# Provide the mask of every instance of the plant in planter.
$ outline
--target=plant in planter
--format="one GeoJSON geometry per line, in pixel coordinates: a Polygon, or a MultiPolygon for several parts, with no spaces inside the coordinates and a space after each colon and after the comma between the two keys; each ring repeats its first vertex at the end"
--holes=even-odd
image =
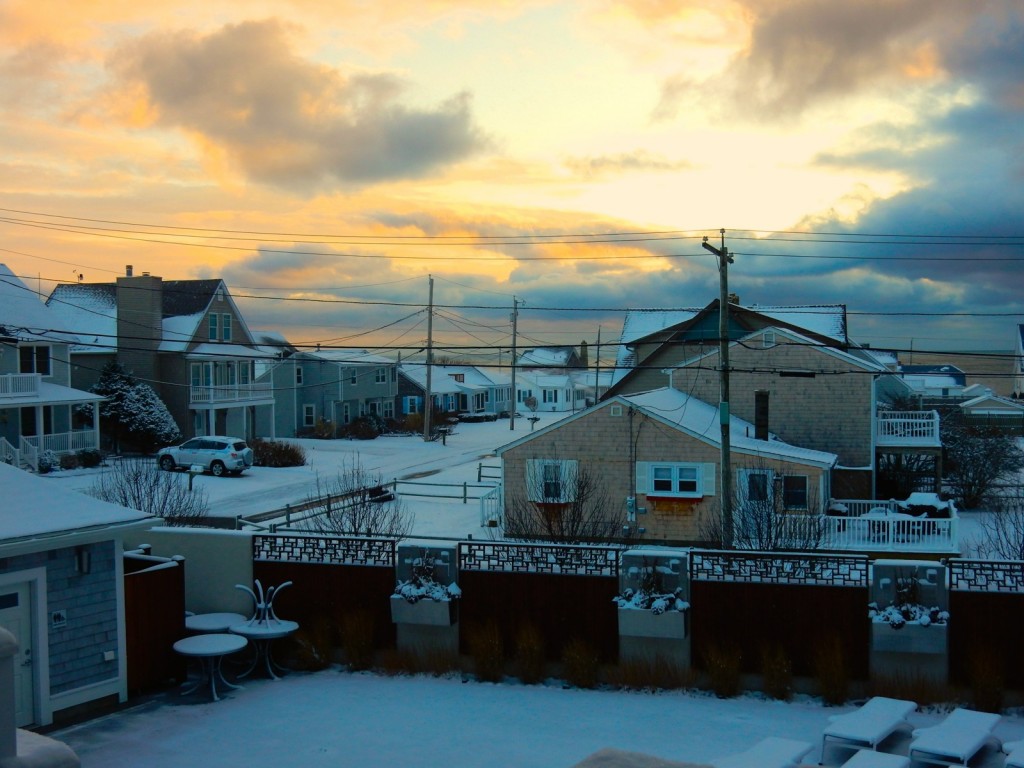
{"type": "Polygon", "coordinates": [[[391,611],[393,621],[397,623],[422,624],[449,626],[456,620],[456,602],[461,596],[461,590],[455,582],[446,585],[435,578],[435,559],[424,555],[413,562],[411,578],[399,581],[391,598],[391,611]]]}
{"type": "Polygon", "coordinates": [[[885,623],[897,631],[910,623],[922,626],[945,625],[949,620],[949,613],[936,606],[926,606],[919,602],[917,580],[915,576],[897,573],[895,579],[895,599],[888,606],[880,608],[877,602],[869,603],[869,618],[876,623],[885,623]]]}
{"type": "Polygon", "coordinates": [[[612,600],[618,605],[618,624],[620,637],[631,637],[681,639],[686,637],[686,614],[689,604],[682,599],[683,589],[679,588],[672,590],[666,589],[662,580],[662,575],[657,566],[649,566],[645,562],[640,582],[637,588],[627,587],[612,600]]]}
{"type": "Polygon", "coordinates": [[[918,592],[918,581],[914,574],[907,575],[897,572],[894,577],[895,595],[888,606],[880,607],[877,602],[869,603],[869,618],[871,622],[872,650],[876,652],[942,655],[948,652],[948,631],[949,613],[936,606],[922,605],[918,592]]]}

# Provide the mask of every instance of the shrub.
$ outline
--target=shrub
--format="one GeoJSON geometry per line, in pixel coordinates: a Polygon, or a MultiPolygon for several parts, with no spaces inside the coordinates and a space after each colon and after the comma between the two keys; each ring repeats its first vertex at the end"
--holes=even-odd
{"type": "Polygon", "coordinates": [[[740,689],[740,673],[742,656],[739,648],[733,645],[722,646],[711,645],[704,654],[704,662],[712,691],[720,698],[728,698],[736,696],[740,689]]]}
{"type": "Polygon", "coordinates": [[[563,650],[562,659],[564,676],[568,683],[579,688],[593,688],[597,685],[600,662],[598,654],[591,644],[578,638],[569,641],[563,650]]]}
{"type": "Polygon", "coordinates": [[[282,467],[303,466],[307,463],[304,449],[300,446],[287,442],[257,438],[249,442],[254,454],[254,462],[255,466],[272,467],[282,467]]]}
{"type": "Polygon", "coordinates": [[[841,705],[848,699],[849,691],[849,678],[846,666],[846,656],[841,639],[837,636],[833,635],[819,645],[814,656],[814,666],[819,688],[819,692],[825,704],[830,706],[841,705]]]}
{"type": "Polygon", "coordinates": [[[535,625],[530,622],[521,626],[516,637],[516,666],[519,677],[522,682],[528,684],[537,683],[544,679],[545,671],[545,650],[543,638],[535,625]]]}
{"type": "Polygon", "coordinates": [[[321,618],[315,621],[308,627],[301,627],[292,637],[293,654],[297,668],[311,671],[324,669],[330,665],[330,657],[333,644],[333,633],[331,623],[325,619],[321,618]]]}
{"type": "Polygon", "coordinates": [[[340,436],[352,439],[370,440],[378,437],[384,432],[386,425],[382,417],[376,414],[366,414],[356,418],[349,424],[339,430],[340,436]]]}
{"type": "Polygon", "coordinates": [[[786,701],[792,697],[792,663],[783,647],[777,645],[762,649],[761,658],[764,691],[767,695],[775,699],[786,701]]]}
{"type": "Polygon", "coordinates": [[[618,687],[636,690],[663,690],[692,688],[695,684],[695,674],[690,667],[681,665],[672,659],[660,655],[656,656],[626,660],[611,670],[609,682],[618,687]]]}
{"type": "Polygon", "coordinates": [[[474,670],[477,677],[480,681],[499,682],[504,676],[504,645],[500,629],[494,621],[474,627],[469,633],[468,639],[470,654],[474,663],[474,670]]]}
{"type": "Polygon", "coordinates": [[[39,452],[37,467],[38,474],[46,474],[52,471],[55,467],[59,467],[58,459],[56,455],[53,451],[46,450],[39,452]]]}
{"type": "Polygon", "coordinates": [[[71,470],[79,468],[80,464],[78,456],[74,454],[62,454],[59,459],[60,470],[71,470]]]}
{"type": "Polygon", "coordinates": [[[80,465],[84,468],[91,468],[99,466],[102,462],[102,455],[99,450],[91,449],[83,449],[77,454],[80,465]]]}
{"type": "Polygon", "coordinates": [[[354,611],[342,617],[342,648],[349,668],[354,671],[370,669],[373,663],[374,643],[374,623],[373,618],[367,611],[354,611]]]}

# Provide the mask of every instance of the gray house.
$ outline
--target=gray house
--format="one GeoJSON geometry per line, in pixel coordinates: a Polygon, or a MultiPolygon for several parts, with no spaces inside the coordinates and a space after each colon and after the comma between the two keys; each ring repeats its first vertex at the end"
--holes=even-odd
{"type": "Polygon", "coordinates": [[[249,438],[260,436],[255,426],[258,413],[274,409],[274,399],[269,384],[255,382],[255,364],[269,353],[256,343],[223,280],[166,280],[146,273],[136,277],[129,266],[126,275],[111,283],[69,283],[56,286],[46,303],[79,338],[70,348],[72,384],[86,390],[96,382],[105,364],[115,360],[140,380],[151,385],[165,403],[183,435],[229,434],[249,438]]]}
{"type": "Polygon", "coordinates": [[[159,523],[150,516],[61,487],[58,482],[0,464],[0,485],[5,491],[0,511],[0,624],[14,635],[20,648],[14,665],[15,715],[17,726],[50,724],[58,712],[104,699],[127,701],[125,616],[123,584],[123,541],[159,523]]]}
{"type": "Polygon", "coordinates": [[[257,421],[260,430],[283,436],[298,436],[311,433],[319,428],[334,430],[349,424],[359,416],[374,414],[386,419],[394,418],[397,389],[397,363],[393,360],[364,351],[319,349],[314,351],[297,351],[274,362],[258,380],[260,384],[272,387],[275,403],[272,422],[257,421]]]}
{"type": "Polygon", "coordinates": [[[73,337],[62,326],[59,318],[44,305],[35,291],[31,290],[4,265],[0,263],[0,462],[38,470],[40,454],[46,452],[61,455],[99,447],[98,404],[103,398],[70,387],[69,342],[73,337]],[[76,419],[76,413],[81,406],[92,410],[92,420],[76,419]]]}

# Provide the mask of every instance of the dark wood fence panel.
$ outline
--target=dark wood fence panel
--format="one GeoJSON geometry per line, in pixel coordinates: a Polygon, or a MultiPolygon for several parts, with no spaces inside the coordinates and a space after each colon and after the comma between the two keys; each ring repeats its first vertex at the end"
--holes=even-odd
{"type": "Polygon", "coordinates": [[[782,647],[788,655],[796,675],[814,677],[816,654],[824,645],[837,639],[841,644],[848,674],[854,679],[867,679],[869,666],[870,626],[867,616],[868,588],[697,581],[691,585],[691,616],[693,665],[701,669],[705,668],[704,657],[708,649],[733,647],[739,650],[743,672],[759,674],[762,670],[761,656],[764,651],[782,647]]]}
{"type": "Polygon", "coordinates": [[[126,559],[124,582],[126,641],[127,685],[130,695],[164,686],[171,681],[184,681],[186,673],[186,660],[173,651],[173,643],[185,636],[185,599],[184,560],[156,566],[149,561],[145,570],[136,570],[141,563],[126,559]]]}
{"type": "Polygon", "coordinates": [[[618,654],[618,636],[616,607],[612,600],[618,591],[618,577],[569,576],[515,572],[462,571],[459,583],[463,593],[460,611],[460,652],[470,654],[469,639],[475,628],[493,621],[501,630],[506,654],[511,658],[514,654],[517,633],[522,626],[532,624],[538,629],[544,641],[548,660],[559,660],[566,644],[573,639],[582,639],[592,646],[603,662],[615,662],[618,654]]]}
{"type": "Polygon", "coordinates": [[[357,612],[363,612],[373,622],[375,645],[379,648],[394,648],[396,633],[390,617],[390,596],[396,587],[394,567],[389,567],[256,561],[253,566],[255,578],[260,580],[265,589],[289,581],[294,583],[274,598],[274,611],[279,618],[297,621],[301,627],[312,628],[324,621],[335,632],[339,632],[344,618],[357,612]]]}

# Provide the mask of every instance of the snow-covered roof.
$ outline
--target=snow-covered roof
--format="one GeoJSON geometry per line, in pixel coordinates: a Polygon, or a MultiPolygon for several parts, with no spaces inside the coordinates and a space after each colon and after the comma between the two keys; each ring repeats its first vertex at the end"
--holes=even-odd
{"type": "Polygon", "coordinates": [[[61,319],[65,326],[73,329],[78,342],[71,347],[73,352],[100,353],[110,353],[117,345],[116,293],[112,284],[99,284],[71,283],[56,286],[46,303],[52,313],[61,319]]]}
{"type": "Polygon", "coordinates": [[[30,288],[4,264],[0,264],[0,335],[17,338],[21,341],[52,341],[74,340],[62,319],[50,312],[38,293],[30,288]]]}
{"type": "Polygon", "coordinates": [[[318,350],[305,350],[303,354],[312,357],[349,366],[371,366],[378,367],[384,365],[394,365],[396,360],[377,354],[371,353],[365,350],[335,349],[322,349],[318,350]]]}
{"type": "Polygon", "coordinates": [[[258,359],[262,360],[276,358],[277,351],[252,346],[218,342],[220,343],[210,343],[198,344],[188,352],[187,358],[221,359],[225,358],[238,359],[258,359]]]}
{"type": "Polygon", "coordinates": [[[996,395],[990,392],[960,403],[959,408],[978,414],[988,414],[995,415],[1020,414],[1024,413],[1024,402],[996,395]]]}
{"type": "Polygon", "coordinates": [[[553,368],[566,367],[575,352],[572,347],[558,347],[556,348],[537,348],[524,351],[518,358],[517,366],[525,368],[534,367],[545,368],[543,367],[553,368]]]}
{"type": "MultiPolygon", "coordinates": [[[[501,454],[510,449],[615,403],[638,409],[647,415],[716,447],[721,445],[721,432],[718,407],[705,402],[678,390],[667,387],[631,395],[614,397],[498,448],[496,453],[501,454]]],[[[768,440],[756,440],[754,424],[733,415],[730,419],[730,444],[733,452],[766,457],[831,469],[839,460],[836,454],[793,446],[770,434],[768,440]]]]}
{"type": "Polygon", "coordinates": [[[86,494],[64,488],[58,480],[46,478],[0,463],[0,485],[4,490],[4,504],[0,506],[0,555],[9,546],[33,539],[43,539],[93,530],[139,523],[160,524],[158,519],[135,510],[100,500],[86,494]]]}
{"type": "MultiPolygon", "coordinates": [[[[464,365],[433,365],[431,376],[431,389],[434,394],[449,390],[440,388],[446,386],[445,379],[449,379],[457,385],[449,391],[466,391],[481,390],[497,386],[507,386],[509,381],[506,374],[497,372],[490,372],[486,373],[477,367],[464,365]],[[462,376],[463,382],[456,381],[455,376],[462,376]]],[[[400,372],[419,386],[425,387],[426,381],[426,365],[421,363],[404,363],[399,366],[400,372]]]]}

